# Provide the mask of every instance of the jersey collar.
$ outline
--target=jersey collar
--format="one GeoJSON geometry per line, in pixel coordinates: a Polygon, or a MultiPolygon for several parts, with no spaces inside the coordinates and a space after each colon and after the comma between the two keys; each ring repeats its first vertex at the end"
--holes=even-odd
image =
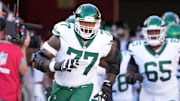
{"type": "Polygon", "coordinates": [[[145,45],[145,49],[152,55],[154,56],[159,55],[161,55],[162,51],[163,52],[167,45],[167,41],[165,41],[161,49],[157,52],[153,51],[148,45],[145,45]]]}
{"type": "Polygon", "coordinates": [[[81,38],[78,33],[74,30],[76,38],[77,38],[82,48],[85,48],[83,47],[88,48],[95,38],[96,36],[91,39],[90,38],[86,44],[84,44],[81,38]]]}

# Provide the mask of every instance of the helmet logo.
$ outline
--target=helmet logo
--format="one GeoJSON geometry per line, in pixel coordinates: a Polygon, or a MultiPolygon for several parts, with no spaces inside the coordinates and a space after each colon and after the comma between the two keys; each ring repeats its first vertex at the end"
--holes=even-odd
{"type": "Polygon", "coordinates": [[[82,6],[81,6],[76,10],[76,14],[80,14],[81,11],[82,13],[82,8],[81,10],[82,6]]]}

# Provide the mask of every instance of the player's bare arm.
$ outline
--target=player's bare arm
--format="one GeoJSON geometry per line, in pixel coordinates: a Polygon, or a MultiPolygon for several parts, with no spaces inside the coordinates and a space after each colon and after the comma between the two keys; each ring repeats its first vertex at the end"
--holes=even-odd
{"type": "Polygon", "coordinates": [[[117,74],[119,74],[120,66],[120,56],[118,50],[113,46],[112,46],[110,51],[108,55],[105,57],[104,56],[104,60],[105,60],[107,64],[106,71],[107,71],[106,74],[106,80],[112,81],[110,82],[113,83],[115,79],[117,74]]]}
{"type": "Polygon", "coordinates": [[[101,92],[100,92],[96,95],[94,96],[96,97],[100,97],[99,100],[105,99],[109,96],[110,97],[112,93],[112,85],[114,82],[117,74],[118,76],[120,69],[120,58],[119,51],[113,46],[112,46],[110,51],[108,55],[100,60],[105,61],[107,62],[105,62],[106,66],[106,78],[103,84],[101,92]]]}
{"type": "Polygon", "coordinates": [[[126,79],[127,83],[133,84],[137,82],[135,81],[139,81],[142,82],[143,78],[141,74],[139,74],[138,69],[138,68],[137,64],[136,64],[134,59],[132,55],[131,57],[127,68],[126,79]]]}
{"type": "Polygon", "coordinates": [[[43,47],[37,52],[33,54],[32,59],[32,60],[34,63],[34,67],[38,69],[43,72],[48,72],[63,71],[67,71],[71,72],[71,71],[74,67],[75,69],[78,64],[79,66],[78,61],[79,60],[73,59],[67,59],[61,62],[57,62],[52,60],[52,58],[54,58],[57,54],[57,52],[60,48],[60,41],[59,36],[57,36],[53,35],[48,41],[44,43],[43,47]]]}
{"type": "MultiPolygon", "coordinates": [[[[50,63],[51,63],[51,59],[55,56],[52,51],[51,53],[49,50],[42,48],[40,50],[33,54],[35,55],[31,57],[33,58],[31,59],[35,59],[33,61],[34,67],[44,72],[49,72],[51,71],[49,67],[50,63]]],[[[47,43],[45,43],[48,48],[49,46],[52,50],[57,51],[60,49],[60,41],[59,36],[56,36],[54,35],[50,37],[48,41],[45,42],[47,43]]]]}

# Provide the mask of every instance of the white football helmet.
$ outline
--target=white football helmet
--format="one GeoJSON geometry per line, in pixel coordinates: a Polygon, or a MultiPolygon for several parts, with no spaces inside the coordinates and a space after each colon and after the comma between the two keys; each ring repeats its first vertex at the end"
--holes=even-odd
{"type": "Polygon", "coordinates": [[[144,33],[144,38],[147,44],[152,46],[156,46],[160,45],[164,42],[165,38],[166,27],[164,25],[164,21],[158,16],[154,15],[149,17],[144,21],[144,27],[142,29],[143,35],[144,33]]]}
{"type": "Polygon", "coordinates": [[[75,31],[84,39],[90,39],[96,36],[97,32],[100,28],[101,19],[101,15],[100,12],[97,7],[91,4],[83,4],[79,7],[78,7],[75,13],[75,31]],[[93,27],[82,25],[81,26],[80,22],[91,23],[95,23],[95,25],[93,27]]]}

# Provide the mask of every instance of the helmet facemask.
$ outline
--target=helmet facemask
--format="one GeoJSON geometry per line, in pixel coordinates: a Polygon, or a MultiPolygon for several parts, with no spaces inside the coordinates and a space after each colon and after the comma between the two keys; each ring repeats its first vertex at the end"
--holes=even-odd
{"type": "Polygon", "coordinates": [[[142,30],[144,35],[144,39],[145,39],[148,45],[155,46],[161,45],[164,41],[165,39],[165,34],[166,30],[165,32],[165,27],[151,26],[147,28],[143,28],[143,30],[142,30]]]}
{"type": "Polygon", "coordinates": [[[85,19],[87,20],[83,19],[77,18],[75,20],[75,30],[81,37],[85,39],[89,39],[93,38],[96,34],[100,27],[100,20],[98,20],[91,18],[93,19],[89,18],[91,19],[85,19]]]}

